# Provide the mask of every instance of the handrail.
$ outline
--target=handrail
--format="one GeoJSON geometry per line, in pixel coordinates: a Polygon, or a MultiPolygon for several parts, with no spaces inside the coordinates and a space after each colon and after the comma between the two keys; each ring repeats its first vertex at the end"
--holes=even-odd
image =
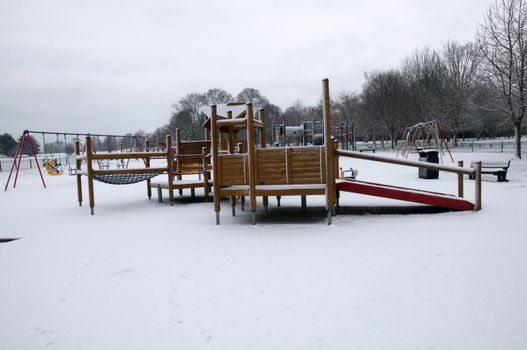
{"type": "Polygon", "coordinates": [[[155,152],[136,152],[114,153],[96,153],[92,154],[91,159],[97,160],[120,159],[148,158],[151,157],[162,157],[160,156],[166,157],[167,153],[166,151],[159,152],[153,151],[155,152]]]}
{"type": "Polygon", "coordinates": [[[241,118],[237,119],[228,119],[218,120],[216,123],[218,127],[227,126],[241,125],[245,125],[247,121],[247,118],[241,118]]]}
{"type": "MultiPolygon", "coordinates": [[[[374,155],[367,155],[359,152],[337,149],[335,153],[339,156],[382,162],[399,165],[430,169],[454,173],[458,174],[458,197],[463,197],[463,175],[475,176],[475,197],[474,210],[476,211],[481,210],[482,205],[481,186],[481,161],[477,162],[475,169],[469,169],[458,166],[441,165],[432,163],[402,159],[396,159],[384,156],[374,155]]],[[[463,165],[460,161],[459,165],[463,165]]]]}
{"type": "MultiPolygon", "coordinates": [[[[237,118],[235,119],[227,119],[217,120],[217,123],[216,121],[218,127],[231,126],[240,126],[245,127],[247,124],[247,118],[237,118]]],[[[255,119],[254,121],[253,119],[254,126],[259,127],[257,128],[262,128],[264,127],[263,123],[259,120],[255,119]]]]}

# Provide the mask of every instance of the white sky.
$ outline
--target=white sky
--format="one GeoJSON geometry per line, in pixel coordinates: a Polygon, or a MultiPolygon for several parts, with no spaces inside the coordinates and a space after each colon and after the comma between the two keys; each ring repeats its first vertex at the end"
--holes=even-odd
{"type": "Polygon", "coordinates": [[[307,104],[315,104],[321,91],[321,79],[329,77],[332,94],[344,89],[357,90],[362,86],[364,72],[395,67],[418,47],[430,46],[436,48],[450,38],[463,42],[472,39],[491,0],[433,0],[369,1],[364,0],[322,1],[264,1],[206,1],[158,0],[142,1],[0,0],[0,131],[19,135],[23,129],[103,133],[126,133],[141,129],[151,131],[167,122],[172,104],[188,92],[203,92],[210,88],[222,88],[235,95],[245,87],[256,87],[271,101],[284,109],[298,99],[307,104]]]}

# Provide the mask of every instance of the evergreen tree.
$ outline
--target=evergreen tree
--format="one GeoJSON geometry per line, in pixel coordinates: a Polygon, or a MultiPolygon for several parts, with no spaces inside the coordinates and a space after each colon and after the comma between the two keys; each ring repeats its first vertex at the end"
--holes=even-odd
{"type": "Polygon", "coordinates": [[[0,135],[0,154],[7,155],[5,156],[10,155],[11,152],[14,152],[15,147],[16,148],[17,144],[16,140],[9,134],[7,133],[3,133],[5,134],[0,135]]]}

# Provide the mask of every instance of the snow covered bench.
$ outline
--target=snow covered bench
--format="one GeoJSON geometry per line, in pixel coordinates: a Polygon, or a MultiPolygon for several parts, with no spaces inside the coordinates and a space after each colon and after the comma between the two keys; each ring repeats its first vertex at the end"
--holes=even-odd
{"type": "MultiPolygon", "coordinates": [[[[497,176],[497,182],[504,182],[508,181],[506,178],[507,172],[510,165],[510,160],[508,161],[483,161],[481,165],[482,170],[482,174],[489,174],[497,176]]],[[[470,163],[470,168],[475,168],[475,160],[470,163]]],[[[475,175],[470,175],[469,178],[471,179],[475,179],[475,175]]]]}
{"type": "Polygon", "coordinates": [[[371,151],[371,152],[375,153],[376,149],[377,148],[373,145],[362,145],[357,147],[357,151],[362,152],[367,152],[371,151]]]}

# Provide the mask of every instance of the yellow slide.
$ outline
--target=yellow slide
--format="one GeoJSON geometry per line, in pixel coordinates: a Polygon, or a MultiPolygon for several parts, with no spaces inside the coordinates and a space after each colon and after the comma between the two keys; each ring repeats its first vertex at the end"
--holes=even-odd
{"type": "Polygon", "coordinates": [[[62,175],[64,171],[65,170],[61,169],[60,165],[57,165],[56,161],[52,160],[47,160],[44,162],[44,166],[46,170],[49,175],[62,175]]]}

